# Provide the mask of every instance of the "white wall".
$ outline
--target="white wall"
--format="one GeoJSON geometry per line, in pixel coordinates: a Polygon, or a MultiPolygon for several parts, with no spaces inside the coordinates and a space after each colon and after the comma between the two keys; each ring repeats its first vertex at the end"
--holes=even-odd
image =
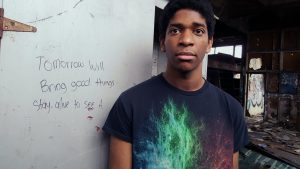
{"type": "Polygon", "coordinates": [[[107,140],[97,128],[102,126],[113,103],[122,91],[146,79],[151,76],[154,13],[155,5],[154,0],[112,0],[108,1],[100,0],[10,0],[4,2],[5,16],[37,27],[37,33],[5,32],[1,42],[0,65],[0,169],[105,169],[107,162],[107,140]],[[83,64],[81,68],[63,68],[67,64],[83,64]],[[61,67],[51,69],[50,65],[61,61],[61,67]],[[82,86],[74,87],[75,83],[82,86]],[[94,65],[95,70],[89,65],[94,65]]]}

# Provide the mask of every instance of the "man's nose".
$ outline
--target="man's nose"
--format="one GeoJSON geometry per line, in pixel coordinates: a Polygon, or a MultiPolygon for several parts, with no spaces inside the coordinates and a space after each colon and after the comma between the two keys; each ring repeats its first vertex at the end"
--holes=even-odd
{"type": "Polygon", "coordinates": [[[190,46],[194,44],[193,39],[193,33],[190,31],[186,30],[184,31],[183,31],[180,37],[179,41],[179,45],[184,46],[190,46]]]}

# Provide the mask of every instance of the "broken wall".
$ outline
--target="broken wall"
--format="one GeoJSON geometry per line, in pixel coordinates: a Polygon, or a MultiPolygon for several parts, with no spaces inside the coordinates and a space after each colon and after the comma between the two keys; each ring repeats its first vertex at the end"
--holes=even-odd
{"type": "Polygon", "coordinates": [[[288,28],[290,29],[263,31],[251,32],[248,36],[248,48],[246,62],[246,73],[248,76],[247,82],[248,86],[247,95],[247,112],[250,116],[257,115],[258,112],[253,111],[250,106],[253,106],[253,97],[263,94],[264,101],[263,110],[259,114],[263,116],[265,120],[274,120],[280,123],[296,124],[299,129],[300,121],[300,89],[299,85],[300,71],[300,28],[288,28]],[[260,84],[266,84],[264,85],[255,85],[257,89],[253,90],[253,83],[257,83],[257,78],[253,78],[253,75],[262,77],[260,84]]]}

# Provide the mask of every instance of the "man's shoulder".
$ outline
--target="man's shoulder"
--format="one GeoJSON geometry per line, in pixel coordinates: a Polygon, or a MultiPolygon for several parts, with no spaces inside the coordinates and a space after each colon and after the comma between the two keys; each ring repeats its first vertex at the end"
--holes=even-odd
{"type": "Polygon", "coordinates": [[[138,97],[146,95],[149,93],[155,92],[153,91],[158,89],[156,88],[159,87],[161,84],[161,79],[160,75],[156,75],[158,76],[154,76],[149,79],[142,82],[124,91],[121,95],[121,97],[126,98],[134,97],[138,97]]]}
{"type": "Polygon", "coordinates": [[[238,109],[242,109],[241,104],[238,100],[228,93],[214,85],[208,82],[209,84],[209,88],[210,92],[212,92],[217,98],[224,103],[225,103],[230,107],[236,108],[238,109]]]}

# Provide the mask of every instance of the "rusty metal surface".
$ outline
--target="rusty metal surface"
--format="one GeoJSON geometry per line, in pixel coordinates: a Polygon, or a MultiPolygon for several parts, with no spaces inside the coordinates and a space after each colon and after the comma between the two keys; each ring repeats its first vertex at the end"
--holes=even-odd
{"type": "Polygon", "coordinates": [[[4,31],[10,31],[27,32],[36,32],[37,30],[38,29],[34,27],[17,21],[4,17],[4,9],[2,8],[0,8],[0,38],[2,38],[3,32],[4,31]]]}
{"type": "Polygon", "coordinates": [[[274,50],[274,46],[273,44],[275,43],[276,39],[277,36],[275,36],[277,32],[275,32],[271,31],[267,32],[261,31],[263,32],[251,32],[249,35],[249,39],[248,48],[251,52],[251,50],[257,51],[270,50],[274,50]]]}
{"type": "Polygon", "coordinates": [[[278,116],[278,107],[279,103],[278,96],[277,94],[266,94],[265,107],[266,107],[265,111],[264,120],[269,120],[269,119],[273,120],[277,120],[278,116]]]}
{"type": "Polygon", "coordinates": [[[2,8],[0,8],[0,40],[2,38],[3,34],[3,21],[4,13],[4,9],[2,8]]]}
{"type": "Polygon", "coordinates": [[[269,73],[267,74],[266,75],[266,88],[267,92],[277,93],[279,88],[279,81],[278,74],[274,73],[269,73]]]}
{"type": "Polygon", "coordinates": [[[38,30],[35,27],[25,24],[22,23],[14,20],[9,19],[4,17],[3,20],[3,30],[5,31],[9,31],[26,32],[35,32],[38,30]]]}
{"type": "Polygon", "coordinates": [[[293,29],[287,29],[283,31],[283,49],[287,50],[300,49],[300,30],[299,28],[295,29],[295,28],[293,29]]]}
{"type": "Polygon", "coordinates": [[[283,52],[283,70],[286,71],[300,71],[300,52],[298,51],[292,51],[290,52],[283,52]]]}
{"type": "Polygon", "coordinates": [[[297,94],[300,94],[300,74],[298,74],[298,81],[297,90],[297,94]]]}
{"type": "Polygon", "coordinates": [[[297,94],[298,77],[299,76],[295,73],[281,73],[280,76],[280,84],[279,89],[280,93],[287,94],[297,94]]]}
{"type": "Polygon", "coordinates": [[[290,113],[292,109],[292,103],[291,105],[292,99],[290,95],[286,95],[284,96],[280,96],[279,98],[278,115],[278,121],[284,123],[289,123],[290,117],[290,113]]]}

